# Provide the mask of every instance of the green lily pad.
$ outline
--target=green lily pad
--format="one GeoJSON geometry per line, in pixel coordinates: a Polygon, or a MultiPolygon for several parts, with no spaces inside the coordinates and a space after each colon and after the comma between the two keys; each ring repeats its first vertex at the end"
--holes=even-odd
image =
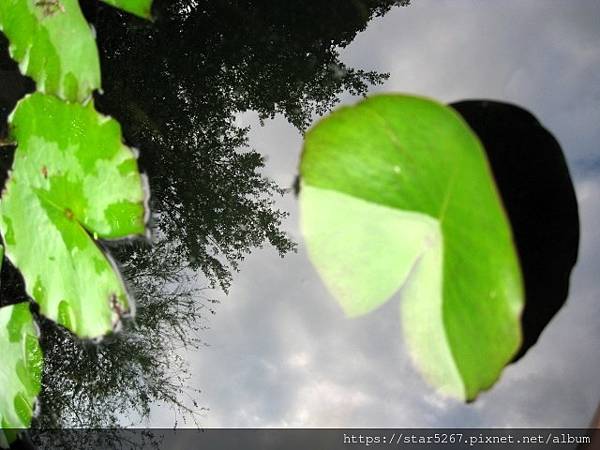
{"type": "Polygon", "coordinates": [[[508,219],[502,205],[484,152],[476,136],[452,109],[427,99],[398,95],[375,96],[353,107],[342,108],[320,122],[307,134],[300,169],[302,182],[300,196],[301,224],[309,255],[325,284],[350,317],[362,315],[378,308],[400,289],[403,330],[411,356],[426,378],[443,393],[470,401],[495,382],[503,368],[517,352],[521,342],[520,316],[524,301],[521,273],[508,219]]]}
{"type": "Polygon", "coordinates": [[[43,357],[38,340],[38,331],[35,325],[27,302],[14,305],[0,308],[0,355],[2,355],[2,364],[0,364],[0,386],[2,386],[0,397],[0,448],[5,448],[16,438],[16,430],[30,427],[36,399],[40,391],[43,361],[43,357]]]}
{"type": "Polygon", "coordinates": [[[77,0],[0,0],[0,29],[9,39],[11,56],[18,62],[22,72],[35,80],[39,91],[56,95],[70,101],[82,101],[90,96],[93,90],[100,87],[100,69],[98,53],[92,31],[82,14],[77,0]]]}
{"type": "Polygon", "coordinates": [[[151,10],[152,0],[102,0],[106,3],[123,10],[134,14],[140,17],[148,19],[151,18],[151,10]]]}
{"type": "Polygon", "coordinates": [[[120,322],[121,315],[130,312],[131,308],[119,272],[95,242],[96,238],[113,239],[145,234],[144,189],[134,153],[122,143],[120,126],[117,122],[96,112],[91,101],[87,106],[63,102],[55,97],[37,93],[27,97],[18,104],[10,119],[12,138],[18,143],[13,167],[0,204],[0,228],[4,238],[7,256],[24,276],[27,292],[40,306],[41,313],[83,337],[99,337],[113,330],[120,322]]]}

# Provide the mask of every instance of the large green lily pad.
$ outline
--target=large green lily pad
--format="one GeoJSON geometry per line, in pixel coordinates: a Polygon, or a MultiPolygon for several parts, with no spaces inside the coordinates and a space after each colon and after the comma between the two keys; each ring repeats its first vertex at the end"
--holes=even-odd
{"type": "Polygon", "coordinates": [[[10,119],[12,138],[18,143],[13,167],[0,204],[0,226],[5,242],[7,256],[24,276],[27,292],[40,306],[41,313],[63,325],[82,337],[98,337],[110,332],[119,324],[121,316],[132,309],[118,271],[96,243],[95,238],[112,239],[144,234],[145,230],[144,190],[133,152],[122,143],[120,127],[116,121],[97,113],[91,101],[87,106],[66,103],[54,97],[37,93],[27,97],[18,104],[10,119]]]}
{"type": "Polygon", "coordinates": [[[132,13],[140,17],[149,19],[151,16],[151,10],[152,0],[102,0],[106,3],[128,12],[132,13]]]}
{"type": "Polygon", "coordinates": [[[349,316],[358,316],[376,309],[400,289],[403,331],[412,357],[427,379],[444,393],[464,399],[472,399],[495,382],[503,368],[517,352],[521,342],[520,316],[523,306],[523,289],[520,269],[508,219],[504,211],[484,152],[476,136],[452,109],[427,99],[400,95],[375,96],[353,107],[342,108],[320,122],[307,134],[301,164],[301,224],[310,258],[327,286],[349,316]]]}
{"type": "Polygon", "coordinates": [[[82,14],[77,0],[0,0],[0,29],[9,39],[11,56],[18,62],[22,72],[35,80],[39,91],[56,95],[69,101],[82,101],[90,96],[93,90],[100,87],[100,69],[98,53],[92,31],[82,14]]]}
{"type": "Polygon", "coordinates": [[[21,303],[0,308],[0,353],[2,360],[0,367],[0,448],[7,448],[8,444],[14,440],[16,429],[29,428],[36,399],[40,391],[43,359],[38,340],[38,332],[29,309],[29,303],[21,303]]]}

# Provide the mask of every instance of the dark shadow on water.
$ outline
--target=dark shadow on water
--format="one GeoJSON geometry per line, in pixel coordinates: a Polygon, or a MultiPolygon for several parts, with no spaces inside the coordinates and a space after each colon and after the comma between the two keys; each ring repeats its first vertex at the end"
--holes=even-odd
{"type": "Polygon", "coordinates": [[[462,116],[479,137],[485,149],[512,227],[524,278],[526,301],[522,319],[524,338],[522,347],[514,360],[521,358],[537,341],[545,327],[565,303],[568,295],[570,274],[577,260],[579,241],[579,222],[577,200],[567,165],[560,145],[550,132],[543,127],[531,113],[516,105],[487,100],[468,100],[450,104],[462,116]]]}

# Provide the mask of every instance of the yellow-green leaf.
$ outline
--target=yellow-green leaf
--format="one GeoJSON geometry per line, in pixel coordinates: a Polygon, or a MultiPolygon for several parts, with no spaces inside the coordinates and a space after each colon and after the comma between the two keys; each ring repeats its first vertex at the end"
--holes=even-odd
{"type": "Polygon", "coordinates": [[[0,448],[7,448],[9,443],[14,440],[16,430],[30,427],[36,399],[40,391],[43,361],[43,357],[38,340],[38,331],[35,325],[27,302],[0,308],[0,353],[2,361],[0,365],[0,448]]]}
{"type": "Polygon", "coordinates": [[[402,324],[412,357],[426,378],[443,392],[464,399],[472,399],[495,382],[503,368],[517,352],[521,342],[520,316],[524,302],[521,274],[509,222],[503,208],[484,152],[476,136],[452,109],[430,100],[411,96],[388,95],[372,97],[353,107],[342,108],[321,121],[307,134],[300,168],[302,180],[300,198],[303,232],[311,260],[329,289],[349,316],[365,314],[380,306],[401,289],[402,324]]]}
{"type": "Polygon", "coordinates": [[[21,72],[33,78],[39,91],[51,94],[70,101],[82,101],[90,97],[93,90],[100,87],[100,69],[98,53],[92,31],[82,14],[77,0],[0,0],[0,29],[10,40],[10,54],[19,64],[21,72]]]}
{"type": "Polygon", "coordinates": [[[132,13],[142,18],[151,19],[151,10],[152,0],[102,0],[106,3],[128,12],[132,13]]]}
{"type": "Polygon", "coordinates": [[[113,239],[143,234],[145,230],[145,194],[134,153],[122,143],[120,127],[116,121],[97,113],[91,101],[87,106],[66,103],[54,97],[37,93],[27,97],[18,104],[10,119],[12,138],[18,143],[13,167],[0,204],[0,228],[4,238],[7,256],[23,275],[28,293],[40,306],[41,313],[83,337],[98,337],[110,332],[119,324],[122,315],[130,312],[132,308],[118,271],[96,242],[96,238],[113,239]]]}

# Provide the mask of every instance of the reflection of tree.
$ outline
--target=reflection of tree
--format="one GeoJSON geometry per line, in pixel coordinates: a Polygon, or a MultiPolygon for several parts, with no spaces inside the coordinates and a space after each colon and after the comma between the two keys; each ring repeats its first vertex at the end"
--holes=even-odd
{"type": "Polygon", "coordinates": [[[381,14],[399,1],[385,0],[362,2],[335,1],[327,2],[296,0],[281,2],[223,0],[193,2],[181,1],[158,1],[155,10],[157,21],[151,25],[95,2],[88,12],[95,24],[101,50],[105,95],[98,96],[98,106],[117,117],[123,124],[128,140],[142,149],[142,162],[149,175],[154,196],[153,209],[158,212],[157,225],[169,238],[176,236],[193,267],[201,268],[211,281],[227,288],[231,271],[250,249],[268,241],[282,254],[290,250],[292,245],[278,229],[283,213],[273,209],[270,196],[279,192],[275,185],[259,174],[264,159],[254,151],[239,152],[246,143],[247,129],[235,126],[235,113],[255,109],[263,119],[281,113],[300,129],[306,128],[314,113],[321,113],[333,106],[339,93],[347,91],[357,94],[365,92],[369,83],[379,83],[384,77],[375,73],[348,68],[340,62],[336,47],[347,45],[374,14],[381,14]]]}
{"type": "Polygon", "coordinates": [[[41,428],[74,427],[104,427],[117,425],[127,416],[147,417],[153,401],[171,405],[182,413],[191,412],[190,407],[196,407],[192,389],[183,392],[190,396],[188,404],[181,400],[182,389],[186,384],[189,375],[187,365],[178,352],[187,347],[198,347],[201,343],[198,333],[203,327],[204,313],[211,310],[214,301],[204,295],[203,288],[197,285],[189,267],[168,241],[159,241],[150,248],[134,244],[127,262],[121,270],[137,303],[137,313],[134,321],[126,322],[124,330],[97,343],[82,341],[64,329],[47,322],[43,323],[42,343],[46,357],[44,376],[44,389],[40,398],[42,413],[37,423],[41,428]]]}
{"type": "MultiPolygon", "coordinates": [[[[98,344],[81,342],[48,321],[42,324],[46,365],[39,427],[116,425],[122,416],[146,418],[153,402],[167,403],[183,414],[194,403],[181,403],[180,389],[185,389],[187,364],[177,354],[179,347],[199,345],[197,330],[211,305],[194,273],[203,272],[208,287],[228,288],[232,271],[251,249],[270,243],[284,256],[294,245],[279,228],[285,213],[274,208],[273,197],[284,192],[260,173],[265,161],[257,151],[247,148],[247,129],[236,126],[235,114],[252,109],[265,119],[280,113],[302,131],[314,116],[330,109],[343,91],[362,95],[370,84],[381,82],[386,76],[347,67],[339,60],[338,50],[349,44],[374,16],[385,14],[392,6],[409,3],[405,0],[332,0],[328,2],[309,0],[270,1],[244,0],[157,1],[155,23],[147,23],[94,1],[83,1],[85,13],[95,26],[102,59],[104,94],[96,97],[97,108],[116,117],[121,122],[127,142],[142,149],[140,163],[150,178],[153,225],[158,241],[152,247],[136,242],[114,250],[138,304],[136,322],[127,324],[124,331],[98,344]]],[[[23,295],[22,282],[8,264],[3,270],[2,302],[11,302],[23,295]]],[[[0,76],[6,81],[6,70],[15,72],[16,66],[8,62],[4,40],[0,39],[0,76]]],[[[1,97],[2,124],[19,95],[1,97]]],[[[15,82],[23,90],[32,87],[21,78],[15,82]]],[[[10,166],[9,156],[0,161],[5,170],[10,166]]]]}

